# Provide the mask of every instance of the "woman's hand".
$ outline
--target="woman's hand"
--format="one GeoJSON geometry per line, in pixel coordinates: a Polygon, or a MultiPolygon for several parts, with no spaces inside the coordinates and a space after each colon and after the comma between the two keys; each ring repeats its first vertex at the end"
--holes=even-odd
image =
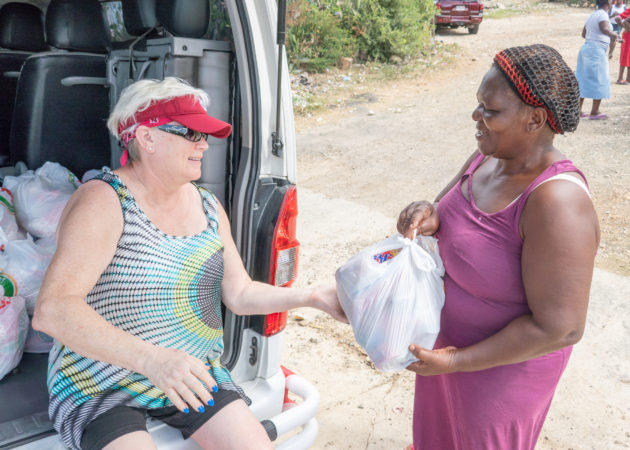
{"type": "Polygon", "coordinates": [[[457,349],[451,346],[433,350],[428,350],[413,344],[409,346],[410,352],[420,360],[411,364],[406,368],[422,376],[435,375],[456,372],[454,360],[457,349]]]}
{"type": "Polygon", "coordinates": [[[417,229],[417,234],[424,235],[433,235],[437,230],[439,226],[439,218],[433,204],[427,201],[416,201],[407,206],[400,214],[397,225],[397,229],[401,234],[410,239],[413,239],[413,231],[417,229]]]}
{"type": "Polygon", "coordinates": [[[218,387],[214,379],[210,376],[207,366],[200,360],[180,350],[155,346],[155,351],[146,358],[141,371],[156,387],[164,392],[175,406],[182,412],[189,413],[189,407],[203,413],[206,406],[211,406],[215,403],[209,390],[216,392],[218,387]]]}
{"type": "Polygon", "coordinates": [[[343,310],[340,305],[335,286],[331,286],[327,287],[319,287],[313,290],[311,294],[311,304],[312,306],[325,312],[337,320],[344,323],[349,323],[347,318],[343,310]]]}

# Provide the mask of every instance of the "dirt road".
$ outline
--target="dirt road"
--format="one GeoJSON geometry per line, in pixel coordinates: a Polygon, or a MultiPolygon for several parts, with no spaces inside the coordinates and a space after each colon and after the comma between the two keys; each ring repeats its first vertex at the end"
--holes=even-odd
{"type": "MultiPolygon", "coordinates": [[[[454,62],[438,64],[438,69],[397,81],[366,86],[355,102],[337,102],[342,105],[324,113],[298,118],[298,175],[300,212],[298,233],[301,243],[299,286],[333,283],[334,270],[356,252],[394,232],[398,212],[413,199],[432,199],[452,176],[475,147],[474,126],[471,117],[477,86],[496,52],[505,47],[541,42],[556,47],[573,68],[581,42],[580,31],[590,11],[551,4],[548,9],[501,19],[485,19],[477,35],[469,35],[463,30],[437,35],[437,39],[460,47],[454,62]]],[[[626,189],[630,184],[630,86],[612,85],[613,98],[603,102],[602,109],[612,117],[607,121],[583,121],[575,133],[556,139],[556,146],[587,173],[602,226],[602,244],[597,257],[587,329],[583,340],[577,345],[559,388],[539,441],[539,449],[605,449],[630,447],[630,308],[627,301],[630,297],[630,195],[626,189]]],[[[320,429],[315,449],[402,449],[410,443],[414,376],[410,373],[386,374],[376,371],[355,342],[350,328],[307,309],[290,315],[283,363],[314,382],[322,395],[318,417],[320,429]]],[[[617,55],[611,66],[611,78],[617,77],[617,55]]]]}

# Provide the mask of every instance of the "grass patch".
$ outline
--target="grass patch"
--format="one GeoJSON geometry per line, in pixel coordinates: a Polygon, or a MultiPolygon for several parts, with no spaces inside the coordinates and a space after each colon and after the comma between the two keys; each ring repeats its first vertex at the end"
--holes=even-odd
{"type": "Polygon", "coordinates": [[[430,71],[442,69],[446,66],[454,64],[461,53],[460,47],[456,44],[447,44],[440,42],[434,44],[430,51],[415,58],[411,58],[398,64],[371,62],[359,64],[354,64],[348,69],[330,68],[320,73],[309,73],[296,70],[291,75],[294,111],[295,115],[299,117],[309,117],[325,110],[349,107],[371,103],[372,99],[370,92],[385,81],[392,81],[418,78],[430,71]]]}
{"type": "MultiPolygon", "coordinates": [[[[551,3],[540,0],[536,0],[528,3],[502,8],[488,8],[484,10],[484,18],[495,19],[499,19],[512,17],[526,14],[530,14],[534,12],[547,10],[548,11],[562,7],[563,4],[559,3],[551,3]]],[[[577,1],[585,1],[583,0],[574,0],[577,1]]]]}
{"type": "Polygon", "coordinates": [[[484,18],[496,19],[500,19],[505,18],[531,13],[534,8],[529,7],[525,8],[520,8],[506,7],[508,8],[498,9],[499,8],[484,10],[484,18]]]}

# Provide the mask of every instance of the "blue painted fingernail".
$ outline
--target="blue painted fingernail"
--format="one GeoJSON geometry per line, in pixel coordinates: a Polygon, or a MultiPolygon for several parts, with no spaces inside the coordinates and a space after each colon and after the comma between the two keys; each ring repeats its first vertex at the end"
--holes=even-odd
{"type": "Polygon", "coordinates": [[[186,408],[182,411],[186,414],[190,413],[189,412],[189,408],[186,408]]]}
{"type": "Polygon", "coordinates": [[[209,405],[207,406],[213,406],[214,404],[214,400],[212,399],[210,399],[207,404],[209,405]]]}
{"type": "Polygon", "coordinates": [[[203,406],[200,406],[198,409],[199,412],[202,413],[206,410],[205,409],[203,406]]]}
{"type": "Polygon", "coordinates": [[[217,391],[218,393],[218,387],[219,386],[215,385],[212,387],[212,391],[216,393],[217,391]]]}
{"type": "Polygon", "coordinates": [[[209,367],[211,366],[211,364],[207,363],[204,364],[209,367]]]}

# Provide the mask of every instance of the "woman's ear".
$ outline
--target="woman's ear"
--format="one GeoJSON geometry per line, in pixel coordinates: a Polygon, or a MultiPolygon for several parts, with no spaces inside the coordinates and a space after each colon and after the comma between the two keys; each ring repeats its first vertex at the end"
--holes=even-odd
{"type": "Polygon", "coordinates": [[[139,145],[140,151],[145,151],[149,153],[153,153],[154,149],[154,138],[150,128],[142,125],[140,125],[136,130],[136,139],[139,145]]]}
{"type": "Polygon", "coordinates": [[[548,116],[547,110],[541,107],[535,107],[531,109],[530,114],[529,120],[527,124],[527,130],[530,132],[536,132],[543,128],[546,125],[548,116]]]}

